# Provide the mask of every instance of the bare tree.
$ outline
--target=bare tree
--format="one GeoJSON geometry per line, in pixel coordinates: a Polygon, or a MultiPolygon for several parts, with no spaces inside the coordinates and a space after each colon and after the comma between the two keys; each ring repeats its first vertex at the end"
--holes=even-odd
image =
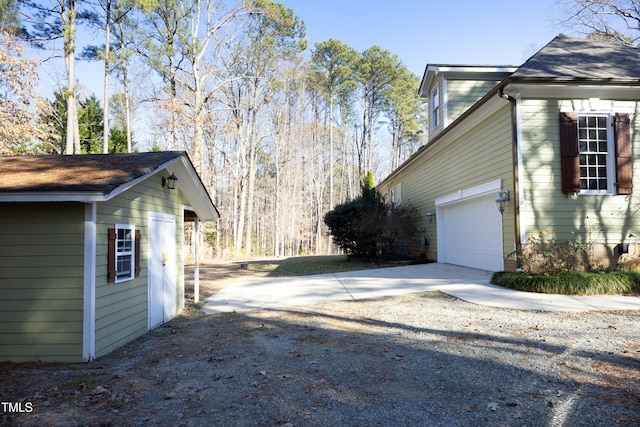
{"type": "Polygon", "coordinates": [[[12,36],[8,33],[0,31],[0,75],[0,154],[10,154],[39,151],[33,140],[43,140],[53,137],[52,129],[34,119],[40,115],[46,115],[50,109],[49,104],[35,91],[38,81],[38,77],[36,69],[38,62],[28,58],[23,58],[24,47],[12,36]]]}
{"type": "Polygon", "coordinates": [[[79,11],[75,0],[52,0],[40,2],[29,0],[21,0],[24,12],[22,18],[29,26],[27,33],[29,39],[35,46],[43,48],[49,43],[62,39],[62,47],[67,76],[66,98],[67,102],[66,154],[77,154],[81,152],[77,110],[75,66],[76,46],[76,25],[78,18],[83,19],[87,17],[86,11],[79,11]]]}
{"type": "Polygon", "coordinates": [[[592,38],[596,37],[610,40],[625,45],[637,46],[640,39],[640,1],[636,0],[558,0],[557,3],[564,16],[555,25],[562,26],[570,26],[592,38]]]}

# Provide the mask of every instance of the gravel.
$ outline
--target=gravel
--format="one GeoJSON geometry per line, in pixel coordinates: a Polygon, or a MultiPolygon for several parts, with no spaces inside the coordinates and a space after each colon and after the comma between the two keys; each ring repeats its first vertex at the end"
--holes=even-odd
{"type": "Polygon", "coordinates": [[[31,425],[101,425],[348,426],[640,426],[640,312],[603,312],[575,313],[514,311],[474,305],[434,292],[359,301],[328,303],[311,306],[180,318],[103,358],[88,364],[0,364],[0,401],[32,403],[32,412],[3,414],[0,424],[31,425]]]}

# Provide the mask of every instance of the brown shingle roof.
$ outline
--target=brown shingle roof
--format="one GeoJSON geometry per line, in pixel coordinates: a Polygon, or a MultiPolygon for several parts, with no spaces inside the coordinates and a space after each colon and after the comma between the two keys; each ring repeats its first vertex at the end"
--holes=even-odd
{"type": "Polygon", "coordinates": [[[110,154],[80,155],[7,156],[0,156],[0,192],[95,192],[107,194],[120,186],[150,173],[169,161],[181,156],[183,152],[152,152],[148,153],[110,154]]]}

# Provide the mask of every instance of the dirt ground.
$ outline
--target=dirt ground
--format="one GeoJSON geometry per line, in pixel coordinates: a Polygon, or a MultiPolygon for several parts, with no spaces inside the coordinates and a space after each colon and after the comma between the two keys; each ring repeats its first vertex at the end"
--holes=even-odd
{"type": "MultiPolygon", "coordinates": [[[[92,363],[64,364],[38,363],[20,364],[0,363],[0,401],[12,403],[0,408],[0,425],[52,426],[56,425],[315,426],[334,425],[376,426],[419,425],[448,426],[488,425],[493,426],[638,426],[640,422],[640,312],[548,313],[505,310],[473,305],[436,292],[375,299],[205,316],[191,307],[182,316],[92,363]]],[[[269,275],[258,268],[241,270],[236,263],[201,266],[203,295],[216,290],[243,275],[269,275]]]]}

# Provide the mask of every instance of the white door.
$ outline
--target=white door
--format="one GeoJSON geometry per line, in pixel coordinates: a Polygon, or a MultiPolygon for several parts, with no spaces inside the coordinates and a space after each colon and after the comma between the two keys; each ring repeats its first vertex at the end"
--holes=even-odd
{"type": "Polygon", "coordinates": [[[496,195],[492,194],[463,199],[440,207],[436,217],[439,222],[438,233],[438,258],[439,262],[465,266],[492,271],[500,271],[504,269],[503,252],[502,217],[497,208],[495,201],[496,195]]]}
{"type": "Polygon", "coordinates": [[[176,223],[174,215],[151,212],[149,213],[148,262],[148,308],[149,330],[169,320],[175,316],[177,303],[176,288],[176,223]]]}

